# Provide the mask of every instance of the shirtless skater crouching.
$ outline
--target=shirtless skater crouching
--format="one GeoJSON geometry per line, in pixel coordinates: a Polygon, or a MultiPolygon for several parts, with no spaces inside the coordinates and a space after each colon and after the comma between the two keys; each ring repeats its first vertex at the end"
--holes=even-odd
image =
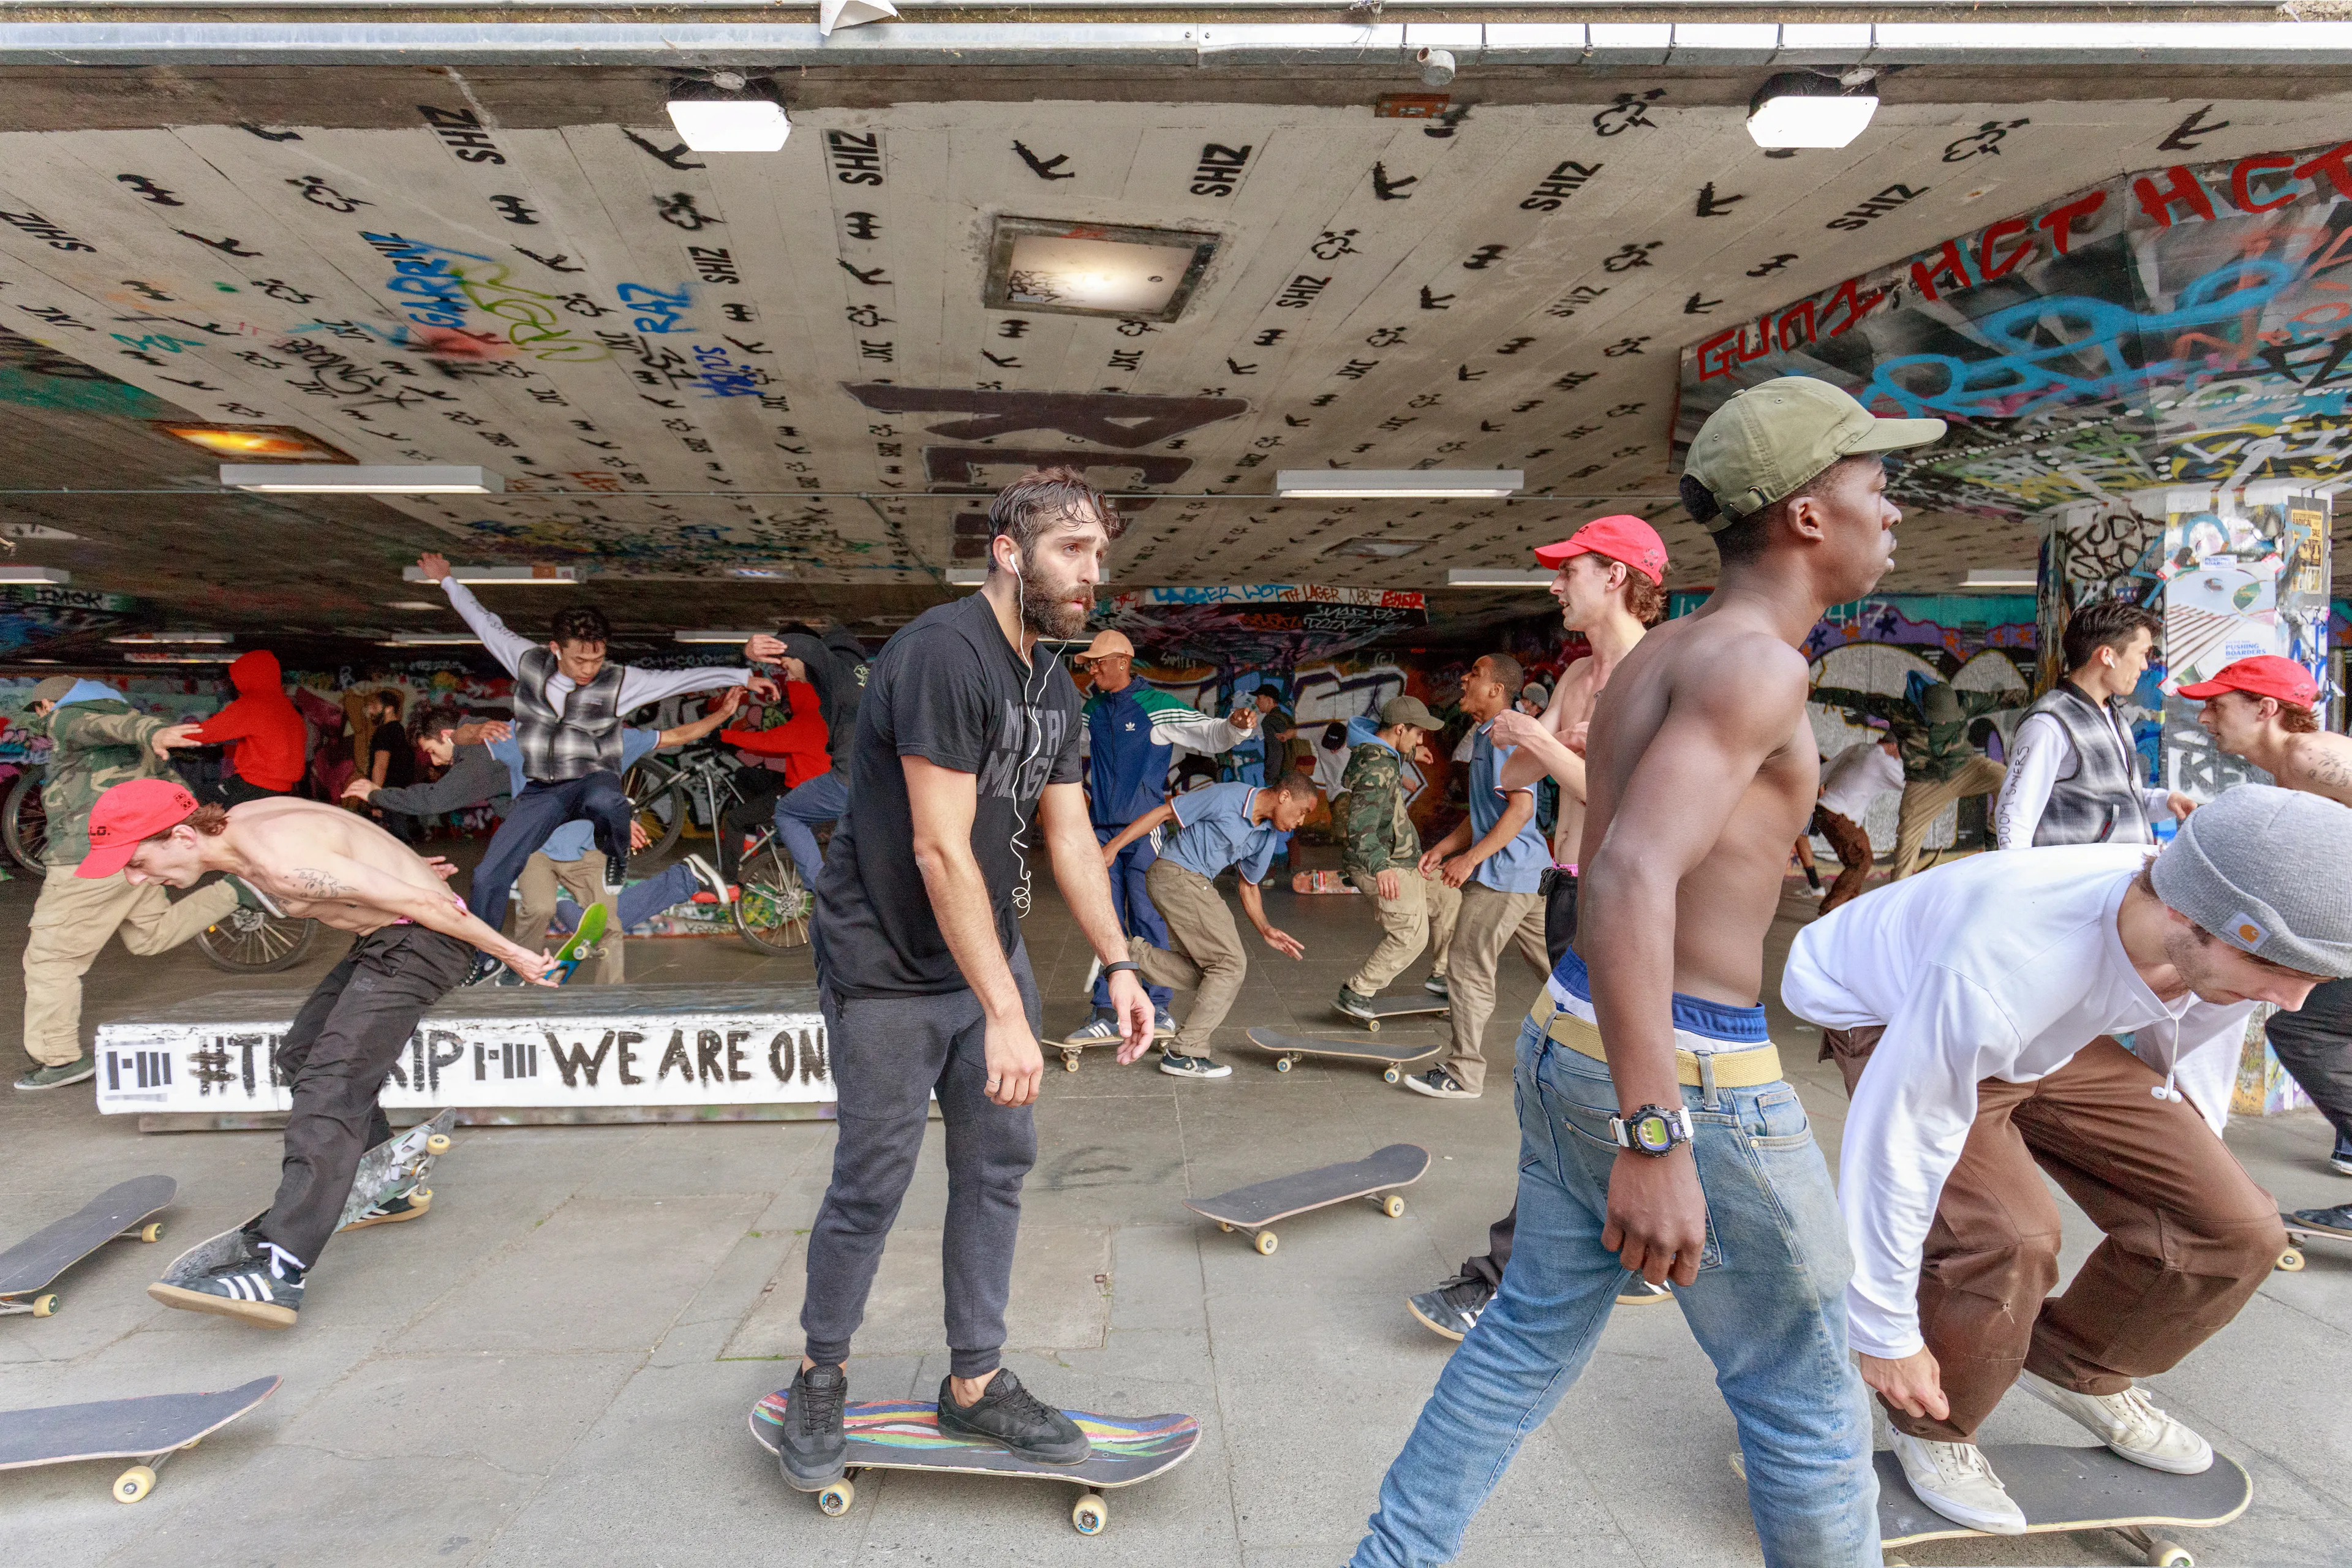
{"type": "Polygon", "coordinates": [[[289,916],[311,918],[360,937],[349,955],[324,978],[299,1012],[275,1051],[275,1068],[292,1090],[280,1184],[269,1210],[248,1229],[252,1258],[224,1265],[184,1287],[155,1283],[148,1292],[164,1304],[285,1329],[296,1323],[309,1273],[340,1221],[362,1152],[393,1134],[377,1100],[384,1079],[425,1011],[464,979],[478,946],[529,980],[543,984],[555,961],[508,941],[467,911],[434,868],[378,825],[331,805],[289,798],[259,799],[230,808],[204,805],[173,781],[142,778],[108,789],[90,813],[90,850],[76,874],[95,879],[122,872],[131,883],[191,887],[206,872],[222,871],[248,882],[289,916]]]}
{"type": "Polygon", "coordinates": [[[1083,629],[1119,520],[1076,471],[1052,468],[1024,474],[992,502],[989,573],[978,593],[927,611],[897,633],[871,664],[850,757],[849,812],[837,823],[817,889],[818,920],[826,935],[819,993],[839,1103],[833,1176],[808,1237],[802,1366],[793,1379],[778,1451],[786,1479],[800,1490],[821,1490],[844,1474],[846,1360],[887,1239],[915,1170],[934,1092],[944,1121],[948,1195],[941,1255],[950,1368],[938,1391],[938,1426],[1045,1463],[1078,1464],[1092,1451],[1084,1432],[1000,1364],[1024,1181],[1036,1156],[1033,1110],[1043,1075],[1038,995],[1017,917],[1029,907],[1031,875],[1050,863],[1074,920],[1104,969],[1123,1038],[1118,1059],[1131,1064],[1153,1037],[1153,1005],[1136,975],[1081,786],[1077,691],[1039,638],[1070,639],[1083,629]]]}
{"type": "Polygon", "coordinates": [[[1717,588],[1701,610],[1651,631],[1622,659],[1601,696],[1588,731],[1579,933],[1519,1033],[1516,1072],[1522,1143],[1515,1248],[1496,1296],[1454,1352],[1384,1483],[1356,1568],[1419,1568],[1448,1560],[1517,1447],[1567,1392],[1589,1358],[1631,1270],[1657,1285],[1667,1279],[1737,1420],[1761,1554],[1771,1568],[1854,1568],[1880,1563],[1870,1420],[1846,1343],[1843,1292],[1851,1266],[1829,1173],[1764,1027],[1763,942],[1780,900],[1783,861],[1815,799],[1817,752],[1804,710],[1809,668],[1800,647],[1827,606],[1865,595],[1890,565],[1895,521],[1878,453],[1937,439],[1941,421],[1880,419],[1825,382],[1790,376],[1739,392],[1709,417],[1691,446],[1682,494],[1722,557],[1717,588]]]}

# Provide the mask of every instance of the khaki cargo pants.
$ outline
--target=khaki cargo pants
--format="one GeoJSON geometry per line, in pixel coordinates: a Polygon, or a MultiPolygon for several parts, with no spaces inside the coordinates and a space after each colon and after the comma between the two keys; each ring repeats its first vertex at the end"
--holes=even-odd
{"type": "Polygon", "coordinates": [[[2005,778],[2005,765],[1979,755],[1965,764],[1951,779],[1942,782],[1907,783],[1901,793],[1897,840],[1891,879],[1905,879],[1917,870],[1926,838],[1937,817],[1946,806],[1966,797],[1998,793],[2005,778]]]}
{"type": "MultiPolygon", "coordinates": [[[[593,983],[617,984],[625,979],[624,934],[619,922],[616,896],[604,892],[601,857],[593,854],[561,863],[553,861],[542,852],[533,852],[518,878],[518,906],[515,942],[533,952],[549,951],[560,943],[548,939],[548,927],[555,913],[560,893],[567,892],[583,910],[602,902],[606,908],[606,932],[596,943],[593,983]]],[[[583,972],[574,972],[574,981],[585,977],[583,972]]]]}
{"type": "Polygon", "coordinates": [[[83,976],[118,930],[129,952],[142,956],[157,954],[185,942],[236,908],[236,888],[226,879],[173,901],[161,884],[131,885],[121,873],[103,879],[79,879],[72,865],[48,867],[31,919],[23,961],[26,989],[23,1042],[27,1054],[44,1067],[75,1062],[82,1053],[79,1020],[83,976]]]}
{"type": "Polygon", "coordinates": [[[1378,996],[1427,946],[1433,952],[1432,976],[1447,975],[1449,950],[1462,904],[1461,891],[1445,883],[1441,876],[1421,874],[1410,861],[1394,868],[1401,883],[1399,899],[1381,899],[1375,875],[1362,872],[1350,879],[1360,893],[1373,901],[1384,935],[1355,976],[1346,983],[1349,989],[1367,997],[1378,996]]]}
{"type": "Polygon", "coordinates": [[[1186,1057],[1211,1058],[1211,1037],[1229,1012],[1247,973],[1247,954],[1232,912],[1213,882],[1163,857],[1154,861],[1146,873],[1146,891],[1168,929],[1171,947],[1163,951],[1140,937],[1130,938],[1129,952],[1150,984],[1194,992],[1194,1000],[1169,1049],[1186,1057]]]}
{"type": "Polygon", "coordinates": [[[1503,892],[1473,880],[1462,889],[1448,971],[1449,1009],[1439,1028],[1452,1047],[1443,1067],[1464,1089],[1480,1093],[1486,1069],[1482,1052],[1482,1036],[1496,1006],[1499,966],[1504,951],[1514,946],[1539,977],[1549,978],[1551,967],[1544,934],[1545,898],[1538,892],[1503,892]]]}

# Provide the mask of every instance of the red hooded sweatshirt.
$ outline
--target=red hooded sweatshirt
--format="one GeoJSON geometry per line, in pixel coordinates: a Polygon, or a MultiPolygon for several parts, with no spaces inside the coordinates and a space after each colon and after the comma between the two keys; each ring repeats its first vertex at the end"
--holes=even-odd
{"type": "Polygon", "coordinates": [[[229,762],[236,775],[260,788],[289,792],[304,772],[307,732],[302,718],[284,692],[280,666],[274,653],[257,649],[235,659],[227,673],[239,696],[195,731],[193,739],[199,743],[234,742],[229,762]]]}

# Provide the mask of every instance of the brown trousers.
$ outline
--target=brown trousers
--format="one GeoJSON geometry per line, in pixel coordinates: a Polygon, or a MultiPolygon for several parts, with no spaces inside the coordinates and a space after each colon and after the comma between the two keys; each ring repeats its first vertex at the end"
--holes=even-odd
{"type": "MultiPolygon", "coordinates": [[[[1942,1194],[1922,1257],[1917,1303],[1923,1339],[1938,1362],[1951,1415],[1944,1422],[1887,1411],[1894,1427],[1921,1439],[1969,1442],[2023,1368],[2071,1390],[2104,1395],[2168,1370],[2233,1319],[2268,1274],[2286,1242],[2274,1199],[2254,1183],[2191,1104],[2153,1098],[2162,1077],[2114,1039],[2101,1036],[2058,1070],[2033,1083],[1980,1080],[1977,1118],[1942,1194]],[[2066,1193],[2106,1236],[2061,1295],[2050,1297],[2058,1281],[2060,1214],[2036,1167],[2066,1193]]],[[[1883,1030],[1825,1031],[1824,1053],[1835,1059],[1851,1092],[1883,1030]]]]}
{"type": "Polygon", "coordinates": [[[1874,853],[1866,831],[1855,820],[1817,806],[1811,826],[1828,839],[1840,862],[1841,870],[1823,900],[1819,912],[1826,914],[1862,893],[1874,865],[1874,853]]]}

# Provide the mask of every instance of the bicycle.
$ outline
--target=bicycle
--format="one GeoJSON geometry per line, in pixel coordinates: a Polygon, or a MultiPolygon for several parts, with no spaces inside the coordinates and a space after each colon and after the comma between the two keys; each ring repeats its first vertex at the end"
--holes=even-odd
{"type": "Polygon", "coordinates": [[[730,912],[740,934],[754,950],[779,955],[808,943],[814,900],[772,826],[756,836],[740,857],[736,874],[738,890],[730,912]]]}
{"type": "Polygon", "coordinates": [[[247,973],[274,973],[295,965],[308,954],[320,925],[314,919],[287,917],[239,904],[220,921],[198,934],[195,942],[212,965],[226,972],[247,973]]]}
{"type": "Polygon", "coordinates": [[[635,816],[649,840],[640,854],[656,858],[675,846],[697,804],[701,806],[715,835],[720,830],[723,810],[744,797],[732,778],[741,768],[716,743],[703,743],[685,750],[673,761],[656,754],[644,757],[628,770],[622,782],[635,816]]]}
{"type": "Polygon", "coordinates": [[[37,877],[45,875],[44,853],[47,836],[46,816],[41,792],[43,774],[39,769],[26,768],[10,784],[4,803],[0,803],[0,845],[23,870],[37,877]]]}

